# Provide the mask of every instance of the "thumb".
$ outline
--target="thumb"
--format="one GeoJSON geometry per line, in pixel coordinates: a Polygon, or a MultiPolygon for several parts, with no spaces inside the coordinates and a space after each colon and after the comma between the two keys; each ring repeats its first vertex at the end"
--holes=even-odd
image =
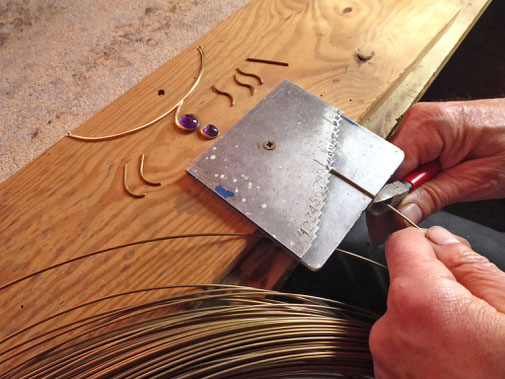
{"type": "Polygon", "coordinates": [[[475,296],[485,301],[500,312],[505,313],[505,273],[499,269],[485,257],[475,252],[457,237],[442,227],[437,226],[430,229],[426,232],[426,236],[431,243],[434,251],[437,257],[452,273],[458,282],[465,287],[475,296]]]}
{"type": "Polygon", "coordinates": [[[400,204],[399,209],[402,212],[414,222],[418,223],[433,213],[448,205],[458,202],[480,200],[493,197],[493,194],[496,190],[495,180],[497,163],[502,164],[493,158],[482,158],[463,162],[451,168],[445,170],[406,196],[400,204]]]}

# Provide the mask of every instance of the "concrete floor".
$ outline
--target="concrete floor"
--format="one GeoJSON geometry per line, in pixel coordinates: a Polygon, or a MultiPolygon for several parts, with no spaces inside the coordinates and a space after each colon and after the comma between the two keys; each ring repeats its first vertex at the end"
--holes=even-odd
{"type": "Polygon", "coordinates": [[[5,180],[64,136],[100,110],[193,42],[194,42],[251,0],[142,0],[136,1],[86,0],[0,0],[0,182],[5,180]]]}

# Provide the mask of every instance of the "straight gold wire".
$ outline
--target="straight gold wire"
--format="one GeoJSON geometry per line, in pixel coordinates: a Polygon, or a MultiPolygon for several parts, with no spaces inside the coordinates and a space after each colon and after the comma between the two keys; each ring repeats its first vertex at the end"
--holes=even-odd
{"type": "Polygon", "coordinates": [[[290,65],[286,62],[285,62],[270,60],[255,58],[250,58],[250,57],[246,59],[246,61],[260,63],[270,64],[284,66],[288,66],[290,65]]]}
{"type": "Polygon", "coordinates": [[[145,193],[141,194],[137,194],[131,191],[128,186],[127,179],[127,163],[125,163],[123,173],[123,186],[126,193],[131,196],[135,198],[143,198],[147,195],[145,193]]]}
{"type": "Polygon", "coordinates": [[[349,255],[354,257],[368,262],[373,264],[386,270],[388,270],[388,268],[384,265],[378,262],[360,255],[353,253],[339,248],[335,249],[335,250],[341,253],[349,255]]]}
{"type": "Polygon", "coordinates": [[[361,192],[373,200],[375,197],[374,195],[350,179],[339,172],[334,168],[330,168],[330,172],[342,180],[361,192]]]}
{"type": "Polygon", "coordinates": [[[235,74],[234,77],[235,82],[239,85],[247,88],[251,91],[251,95],[254,95],[256,91],[256,88],[253,86],[247,83],[241,82],[238,78],[238,74],[235,74]]]}
{"type": "Polygon", "coordinates": [[[73,258],[44,268],[11,281],[0,286],[0,291],[13,285],[28,279],[44,272],[87,258],[112,251],[118,250],[127,247],[156,242],[178,239],[201,237],[244,237],[263,238],[263,236],[259,234],[235,233],[194,233],[190,234],[175,235],[160,237],[132,242],[120,245],[99,250],[73,258]]]}
{"type": "Polygon", "coordinates": [[[411,220],[405,215],[397,209],[388,203],[385,203],[386,207],[387,206],[393,211],[400,216],[407,222],[412,226],[418,229],[419,230],[421,230],[420,227],[411,220]]]}
{"type": "Polygon", "coordinates": [[[220,90],[214,85],[211,87],[213,91],[215,91],[217,94],[225,96],[230,100],[230,105],[232,108],[235,104],[235,100],[233,96],[230,93],[223,91],[220,90]]]}
{"type": "Polygon", "coordinates": [[[263,79],[258,75],[252,73],[248,73],[243,71],[239,68],[237,66],[236,71],[240,74],[246,76],[252,77],[256,79],[258,81],[259,85],[263,85],[264,83],[263,79]]]}
{"type": "Polygon", "coordinates": [[[159,182],[153,182],[149,180],[145,177],[144,170],[144,164],[145,154],[142,154],[140,158],[140,160],[139,173],[141,178],[146,184],[154,186],[161,186],[161,183],[159,182]]]}
{"type": "MultiPolygon", "coordinates": [[[[337,171],[335,168],[330,168],[330,172],[347,183],[367,196],[373,200],[375,197],[374,195],[353,181],[337,171]]],[[[387,206],[393,211],[403,218],[406,221],[412,226],[417,228],[417,229],[421,230],[417,225],[401,212],[394,207],[388,203],[383,203],[387,206]]]]}
{"type": "Polygon", "coordinates": [[[198,51],[200,54],[200,69],[197,77],[193,85],[179,101],[167,111],[161,115],[154,119],[142,125],[132,129],[122,132],[110,135],[102,136],[97,136],[89,137],[77,135],[70,132],[66,135],[71,138],[82,141],[89,142],[94,142],[110,140],[118,138],[132,134],[142,130],[154,124],[164,118],[180,105],[195,89],[199,83],[203,74],[205,60],[204,55],[202,48],[198,46],[198,51]]]}

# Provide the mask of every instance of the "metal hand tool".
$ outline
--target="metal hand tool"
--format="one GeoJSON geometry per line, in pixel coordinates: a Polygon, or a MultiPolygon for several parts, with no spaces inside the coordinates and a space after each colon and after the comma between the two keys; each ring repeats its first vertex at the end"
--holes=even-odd
{"type": "Polygon", "coordinates": [[[267,234],[271,239],[285,248],[311,269],[319,269],[331,255],[365,209],[401,163],[404,155],[400,149],[345,117],[342,111],[288,81],[284,81],[192,163],[185,170],[267,234]]]}
{"type": "Polygon", "coordinates": [[[394,215],[389,206],[396,207],[406,195],[431,179],[441,171],[441,166],[438,160],[423,164],[403,179],[387,184],[381,189],[368,208],[366,214],[368,229],[371,242],[375,245],[382,244],[393,230],[394,224],[394,215]]]}

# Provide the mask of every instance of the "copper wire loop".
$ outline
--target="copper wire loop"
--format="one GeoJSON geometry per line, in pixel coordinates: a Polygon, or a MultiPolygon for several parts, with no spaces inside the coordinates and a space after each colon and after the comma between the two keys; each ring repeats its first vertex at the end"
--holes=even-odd
{"type": "Polygon", "coordinates": [[[236,71],[240,74],[246,76],[252,77],[256,79],[258,81],[259,85],[263,85],[264,83],[263,79],[258,75],[251,73],[247,73],[243,71],[239,68],[237,66],[236,71]]]}
{"type": "Polygon", "coordinates": [[[125,163],[123,173],[123,185],[126,193],[131,196],[135,198],[143,198],[147,195],[145,193],[143,194],[137,194],[131,191],[128,186],[127,181],[127,163],[125,163]]]}
{"type": "Polygon", "coordinates": [[[203,74],[205,60],[204,53],[200,45],[197,49],[200,54],[200,69],[197,77],[193,85],[183,97],[173,106],[167,111],[161,115],[154,119],[142,125],[132,129],[122,132],[110,135],[102,136],[97,136],[89,137],[77,135],[73,134],[69,132],[66,136],[77,140],[88,142],[94,142],[110,140],[126,136],[135,133],[144,129],[154,124],[165,117],[182,104],[185,99],[193,92],[199,83],[203,74]]]}
{"type": "Polygon", "coordinates": [[[254,95],[256,91],[256,88],[253,86],[247,83],[242,82],[237,78],[238,74],[235,74],[234,77],[235,82],[239,85],[247,88],[251,91],[251,95],[254,95]]]}
{"type": "Polygon", "coordinates": [[[225,96],[230,100],[230,105],[232,108],[235,104],[235,100],[233,96],[230,93],[223,91],[220,90],[214,85],[211,87],[213,91],[215,91],[217,94],[225,96]]]}
{"type": "Polygon", "coordinates": [[[139,174],[141,178],[146,184],[154,186],[161,186],[161,183],[159,182],[153,182],[149,180],[145,177],[144,170],[144,166],[145,154],[142,154],[140,158],[139,174]]]}

